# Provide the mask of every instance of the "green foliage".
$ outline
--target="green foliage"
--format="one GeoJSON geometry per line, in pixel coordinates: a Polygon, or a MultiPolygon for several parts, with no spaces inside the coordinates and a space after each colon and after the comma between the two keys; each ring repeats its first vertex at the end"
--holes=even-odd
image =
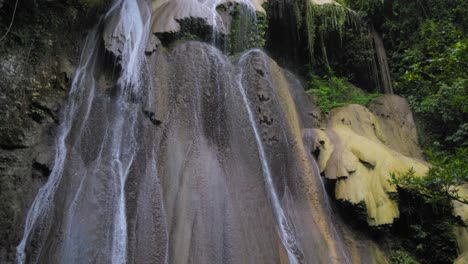
{"type": "Polygon", "coordinates": [[[438,143],[444,150],[449,150],[462,144],[468,145],[468,115],[467,111],[468,91],[468,39],[466,34],[468,27],[468,1],[464,0],[395,0],[391,1],[371,0],[339,0],[340,3],[354,10],[377,29],[383,37],[386,49],[389,56],[395,92],[408,98],[422,132],[424,147],[434,147],[438,143]]]}
{"type": "Polygon", "coordinates": [[[414,259],[409,253],[405,251],[400,249],[400,250],[393,251],[390,259],[392,264],[419,264],[419,262],[414,259]]]}
{"type": "Polygon", "coordinates": [[[400,250],[404,250],[410,253],[413,258],[421,263],[434,264],[452,263],[457,255],[457,246],[455,236],[453,232],[453,227],[456,223],[456,219],[452,214],[452,209],[450,204],[432,203],[428,203],[424,197],[417,191],[408,189],[398,188],[399,199],[398,204],[400,212],[400,218],[393,224],[393,235],[395,236],[392,240],[391,248],[395,251],[400,250]]]}
{"type": "Polygon", "coordinates": [[[432,147],[438,145],[447,150],[462,145],[467,145],[468,139],[467,126],[468,120],[468,39],[466,35],[468,5],[466,1],[458,0],[451,1],[431,0],[425,0],[417,3],[400,0],[393,3],[392,15],[395,19],[389,19],[383,23],[384,30],[388,31],[386,43],[392,58],[395,91],[407,97],[426,136],[425,145],[432,147]]]}
{"type": "Polygon", "coordinates": [[[265,47],[266,43],[266,37],[268,29],[268,18],[265,14],[260,12],[256,12],[256,19],[257,37],[256,41],[257,43],[257,47],[261,47],[261,48],[265,47]]]}
{"type": "Polygon", "coordinates": [[[309,89],[309,93],[313,94],[317,99],[319,106],[323,111],[327,112],[336,107],[340,107],[349,104],[357,104],[366,105],[373,99],[379,96],[381,94],[367,94],[352,85],[344,78],[332,77],[323,79],[317,76],[313,75],[308,85],[309,89]]]}
{"type": "Polygon", "coordinates": [[[243,5],[237,5],[231,13],[232,17],[231,26],[231,30],[229,34],[226,49],[232,54],[244,51],[255,47],[264,48],[266,41],[266,35],[268,28],[268,19],[266,15],[260,12],[253,13],[250,9],[243,5]]]}
{"type": "Polygon", "coordinates": [[[468,148],[461,148],[453,155],[448,155],[445,153],[439,153],[429,152],[428,155],[433,165],[424,177],[419,177],[415,175],[414,170],[411,170],[406,173],[398,175],[393,173],[391,176],[391,183],[400,187],[418,192],[426,201],[432,203],[449,204],[452,199],[463,203],[468,204],[466,197],[461,197],[458,192],[460,186],[468,182],[468,148]]]}
{"type": "Polygon", "coordinates": [[[379,11],[383,8],[384,0],[339,0],[338,2],[343,5],[357,11],[361,14],[362,17],[366,17],[379,11]]]}
{"type": "Polygon", "coordinates": [[[327,4],[321,5],[317,5],[309,1],[308,0],[306,16],[305,19],[307,31],[308,43],[309,51],[313,57],[314,46],[316,38],[318,34],[325,32],[335,31],[339,33],[340,37],[342,35],[345,23],[351,16],[348,15],[348,10],[341,5],[327,4]]]}
{"type": "MultiPolygon", "coordinates": [[[[0,53],[7,53],[14,49],[25,49],[28,55],[27,60],[30,64],[35,64],[41,61],[45,56],[55,52],[62,47],[65,41],[72,41],[63,37],[71,35],[63,33],[75,32],[77,28],[83,29],[93,27],[98,15],[103,11],[110,0],[69,0],[67,1],[35,1],[29,4],[19,4],[13,25],[10,32],[7,36],[0,44],[0,53]]],[[[5,32],[9,24],[13,10],[11,4],[15,1],[6,1],[7,5],[0,10],[0,31],[5,32]]],[[[73,42],[77,42],[74,38],[73,42]]]]}

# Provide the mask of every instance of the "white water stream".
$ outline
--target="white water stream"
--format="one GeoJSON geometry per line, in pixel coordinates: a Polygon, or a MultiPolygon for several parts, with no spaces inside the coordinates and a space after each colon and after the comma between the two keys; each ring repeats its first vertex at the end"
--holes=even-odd
{"type": "Polygon", "coordinates": [[[272,204],[278,227],[280,238],[287,252],[290,264],[300,264],[297,255],[299,253],[300,249],[299,243],[292,232],[292,229],[288,220],[282,207],[275,187],[273,181],[269,164],[265,154],[265,150],[257,126],[251,106],[242,81],[244,73],[242,67],[245,63],[246,58],[253,52],[257,52],[260,51],[255,49],[243,54],[239,61],[239,71],[237,75],[237,85],[242,96],[243,101],[247,111],[249,119],[255,138],[263,171],[265,184],[272,204]]]}
{"type": "MultiPolygon", "coordinates": [[[[112,41],[119,42],[114,45],[122,45],[120,59],[122,70],[118,83],[119,93],[114,103],[115,113],[110,119],[110,132],[101,144],[101,150],[91,173],[83,171],[81,177],[80,183],[66,212],[67,218],[65,226],[62,253],[62,260],[77,261],[78,256],[74,249],[77,245],[76,230],[72,230],[77,217],[82,217],[75,213],[80,200],[86,195],[82,191],[84,183],[90,174],[92,175],[101,168],[107,166],[111,168],[114,185],[113,225],[111,262],[116,264],[125,263],[127,250],[127,227],[125,207],[125,184],[130,168],[133,163],[136,149],[136,119],[139,109],[131,103],[131,96],[141,96],[142,78],[143,67],[145,67],[144,52],[150,31],[151,11],[144,1],[130,0],[116,0],[104,18],[117,16],[118,20],[112,34],[112,41]],[[102,152],[110,152],[110,156],[102,157],[102,152]]],[[[87,122],[95,95],[96,83],[94,76],[95,66],[100,39],[96,29],[88,36],[69,94],[69,101],[65,109],[63,120],[59,129],[56,145],[56,153],[54,166],[47,182],[39,191],[27,215],[23,236],[17,248],[17,263],[22,264],[26,262],[26,245],[30,242],[34,229],[39,229],[40,238],[43,243],[51,227],[51,221],[50,216],[53,209],[57,189],[61,182],[69,153],[71,147],[66,144],[74,122],[84,115],[80,128],[74,127],[74,130],[81,131],[87,122]]]]}

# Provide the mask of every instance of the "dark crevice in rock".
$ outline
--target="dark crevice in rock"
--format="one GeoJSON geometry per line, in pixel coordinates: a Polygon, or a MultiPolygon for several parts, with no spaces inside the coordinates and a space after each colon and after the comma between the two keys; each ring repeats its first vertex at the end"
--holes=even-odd
{"type": "Polygon", "coordinates": [[[262,94],[257,94],[258,98],[258,100],[262,102],[266,102],[270,100],[270,98],[262,94]]]}
{"type": "Polygon", "coordinates": [[[10,150],[8,151],[20,149],[25,149],[29,148],[28,146],[20,145],[14,145],[4,144],[0,144],[0,149],[5,150],[10,150]]]}
{"type": "MultiPolygon", "coordinates": [[[[180,24],[180,30],[177,32],[171,32],[157,33],[155,34],[161,42],[164,47],[171,47],[178,43],[188,40],[196,40],[204,42],[214,42],[213,35],[217,35],[217,34],[213,34],[213,27],[207,24],[204,18],[192,18],[187,18],[175,20],[180,24]]],[[[219,34],[218,36],[220,43],[224,43],[225,39],[224,35],[219,34]]]]}
{"type": "MultiPolygon", "coordinates": [[[[44,113],[51,117],[54,122],[54,123],[58,123],[59,119],[56,113],[51,109],[39,101],[33,101],[32,103],[32,107],[33,107],[40,110],[44,113]]],[[[33,120],[41,124],[44,117],[45,116],[41,116],[41,119],[37,120],[33,118],[33,120]]]]}
{"type": "Polygon", "coordinates": [[[268,139],[269,142],[274,142],[275,143],[279,142],[279,141],[276,136],[273,136],[269,138],[268,139]]]}
{"type": "Polygon", "coordinates": [[[255,70],[260,76],[264,77],[265,76],[265,72],[261,69],[255,69],[255,70]]]}
{"type": "Polygon", "coordinates": [[[270,118],[266,116],[262,116],[259,121],[261,125],[262,124],[272,125],[273,121],[273,118],[270,118]]]}
{"type": "Polygon", "coordinates": [[[359,159],[359,162],[363,164],[366,168],[374,170],[372,169],[375,169],[375,165],[369,162],[365,161],[361,159],[359,159]]]}
{"type": "Polygon", "coordinates": [[[154,112],[147,111],[143,111],[144,114],[150,121],[152,123],[156,126],[160,126],[162,123],[162,121],[157,119],[154,112]]]}
{"type": "Polygon", "coordinates": [[[32,167],[32,178],[39,179],[41,179],[48,178],[51,172],[51,170],[47,165],[39,163],[40,162],[33,162],[32,167]]]}
{"type": "Polygon", "coordinates": [[[321,151],[319,147],[316,147],[311,153],[316,160],[318,160],[321,151]]]}

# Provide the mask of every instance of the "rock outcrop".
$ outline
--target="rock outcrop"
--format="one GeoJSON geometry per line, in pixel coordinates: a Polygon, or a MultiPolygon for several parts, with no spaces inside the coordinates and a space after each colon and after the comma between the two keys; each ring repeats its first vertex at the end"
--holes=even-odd
{"type": "Polygon", "coordinates": [[[78,0],[64,2],[52,0],[53,1],[35,1],[33,5],[19,4],[16,16],[10,33],[0,43],[0,213],[0,263],[14,263],[16,249],[22,234],[26,215],[37,192],[47,181],[53,167],[55,156],[55,141],[56,131],[62,118],[60,111],[65,100],[75,70],[74,66],[78,63],[83,34],[97,21],[97,10],[86,9],[86,15],[75,16],[85,9],[78,0]]]}
{"type": "Polygon", "coordinates": [[[0,263],[11,263],[14,259],[14,252],[22,230],[22,223],[27,210],[37,191],[47,180],[54,162],[54,145],[55,131],[59,121],[59,111],[66,94],[70,72],[66,72],[65,59],[55,58],[47,58],[34,68],[24,62],[26,53],[0,55],[0,91],[2,91],[0,98],[0,110],[2,114],[0,118],[0,213],[0,263]]]}
{"type": "Polygon", "coordinates": [[[397,203],[392,197],[396,192],[396,187],[390,184],[390,173],[404,173],[412,169],[419,175],[424,175],[428,168],[426,163],[420,159],[421,153],[418,147],[415,127],[409,107],[404,99],[396,96],[387,95],[376,99],[370,104],[369,109],[359,105],[350,105],[338,108],[331,111],[326,129],[316,129],[311,132],[315,134],[314,150],[318,157],[319,166],[321,171],[326,178],[336,181],[335,198],[356,205],[364,202],[367,214],[368,225],[375,226],[393,223],[394,219],[400,217],[397,203]]]}
{"type": "Polygon", "coordinates": [[[221,32],[226,32],[228,25],[224,25],[222,18],[217,11],[218,6],[229,3],[236,3],[244,5],[251,9],[254,13],[256,11],[266,13],[262,5],[267,0],[210,0],[206,1],[194,0],[153,0],[152,3],[153,12],[152,31],[155,33],[172,32],[176,32],[180,30],[179,21],[184,19],[193,18],[201,18],[210,26],[216,27],[221,32]]]}

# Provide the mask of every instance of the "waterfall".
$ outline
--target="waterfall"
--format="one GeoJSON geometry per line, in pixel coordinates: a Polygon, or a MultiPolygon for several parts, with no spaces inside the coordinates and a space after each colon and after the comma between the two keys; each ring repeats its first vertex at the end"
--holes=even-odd
{"type": "MultiPolygon", "coordinates": [[[[303,89],[296,77],[280,67],[261,50],[255,49],[243,53],[235,63],[212,43],[185,41],[163,48],[150,30],[154,17],[147,1],[131,0],[116,0],[87,39],[72,84],[56,141],[55,163],[48,181],[39,191],[27,215],[23,237],[17,248],[17,263],[221,263],[232,264],[255,263],[350,263],[341,230],[334,227],[334,215],[314,160],[306,151],[302,139],[302,126],[292,94],[303,89]]],[[[216,31],[223,26],[215,7],[225,1],[212,0],[189,3],[213,14],[206,21],[216,31]]],[[[237,1],[253,13],[252,1],[237,1]]]]}
{"type": "MultiPolygon", "coordinates": [[[[73,193],[65,211],[62,249],[58,258],[69,263],[76,262],[79,257],[89,253],[77,251],[81,239],[80,226],[84,221],[80,220],[83,216],[79,214],[83,202],[92,177],[97,177],[103,169],[107,172],[106,179],[102,179],[102,184],[111,188],[114,201],[109,205],[102,201],[95,201],[109,213],[105,218],[109,221],[106,229],[112,228],[111,257],[111,263],[125,263],[127,248],[127,228],[125,206],[125,185],[130,169],[135,159],[136,146],[137,116],[139,109],[132,100],[141,97],[143,83],[141,75],[145,68],[144,53],[148,36],[151,15],[149,7],[134,0],[119,0],[114,3],[104,18],[118,18],[112,33],[113,41],[112,45],[121,45],[119,59],[122,71],[117,82],[117,96],[112,101],[104,102],[102,107],[112,109],[113,113],[105,118],[108,126],[96,148],[97,154],[94,161],[90,162],[88,166],[81,164],[84,168],[77,168],[76,174],[69,175],[68,163],[80,156],[83,163],[89,150],[79,151],[81,144],[90,136],[86,130],[93,126],[91,116],[96,115],[96,102],[100,92],[96,90],[97,82],[94,78],[97,60],[100,55],[98,49],[101,43],[97,29],[90,33],[86,41],[79,67],[76,72],[69,95],[69,103],[66,108],[56,145],[56,154],[55,163],[49,180],[39,191],[28,213],[23,237],[17,249],[17,263],[26,263],[26,245],[36,234],[40,246],[45,246],[47,237],[52,228],[54,201],[58,202],[57,189],[65,184],[63,177],[80,177],[69,182],[77,181],[77,186],[73,193]]],[[[37,259],[42,257],[39,253],[37,259]]]]}
{"type": "MultiPolygon", "coordinates": [[[[97,31],[93,30],[87,38],[80,61],[80,64],[76,71],[74,80],[71,86],[70,93],[71,103],[67,105],[64,111],[64,120],[59,128],[56,146],[55,162],[52,171],[46,184],[39,190],[33,203],[27,214],[23,236],[17,249],[17,263],[21,264],[26,262],[26,255],[25,248],[31,237],[33,230],[37,225],[41,225],[43,231],[47,232],[50,227],[46,224],[47,216],[53,208],[53,200],[55,196],[58,185],[60,182],[64,168],[65,160],[68,150],[65,142],[72,125],[72,121],[77,114],[77,109],[86,101],[92,100],[92,98],[95,82],[91,74],[95,66],[96,50],[98,39],[97,31]],[[81,89],[89,84],[90,88],[87,99],[81,89]]],[[[85,114],[89,116],[89,111],[85,114]]]]}
{"type": "Polygon", "coordinates": [[[136,129],[137,110],[129,102],[129,95],[137,95],[138,98],[143,85],[141,76],[144,65],[144,52],[149,34],[151,15],[149,7],[146,4],[141,11],[137,0],[119,0],[113,6],[118,6],[119,14],[119,20],[114,29],[112,36],[117,40],[123,38],[122,47],[120,51],[122,71],[121,75],[118,81],[118,86],[123,90],[117,101],[118,107],[117,111],[122,111],[116,121],[115,126],[112,130],[112,141],[111,145],[112,153],[112,170],[118,173],[118,190],[117,211],[114,220],[114,225],[112,251],[112,263],[126,263],[127,241],[127,226],[125,208],[125,185],[129,172],[130,167],[134,160],[136,141],[134,133],[136,129]],[[126,144],[124,136],[130,136],[130,141],[126,144]],[[131,112],[130,116],[126,115],[131,112]]]}
{"type": "Polygon", "coordinates": [[[242,82],[243,76],[243,68],[247,57],[252,52],[258,52],[258,50],[252,50],[243,54],[239,60],[240,68],[237,78],[238,82],[238,87],[245,105],[252,130],[255,136],[255,139],[257,146],[264,176],[265,183],[274,211],[280,234],[281,240],[287,251],[289,260],[291,264],[298,264],[302,262],[298,261],[303,258],[301,249],[293,233],[288,220],[283,210],[274,185],[269,165],[265,153],[264,147],[258,131],[256,123],[249,100],[242,82]]]}
{"type": "Polygon", "coordinates": [[[379,70],[380,79],[383,91],[386,94],[393,94],[393,90],[390,72],[390,70],[386,53],[382,38],[376,30],[375,30],[373,25],[369,25],[369,31],[370,37],[373,41],[375,53],[377,59],[377,63],[379,70]]]}

